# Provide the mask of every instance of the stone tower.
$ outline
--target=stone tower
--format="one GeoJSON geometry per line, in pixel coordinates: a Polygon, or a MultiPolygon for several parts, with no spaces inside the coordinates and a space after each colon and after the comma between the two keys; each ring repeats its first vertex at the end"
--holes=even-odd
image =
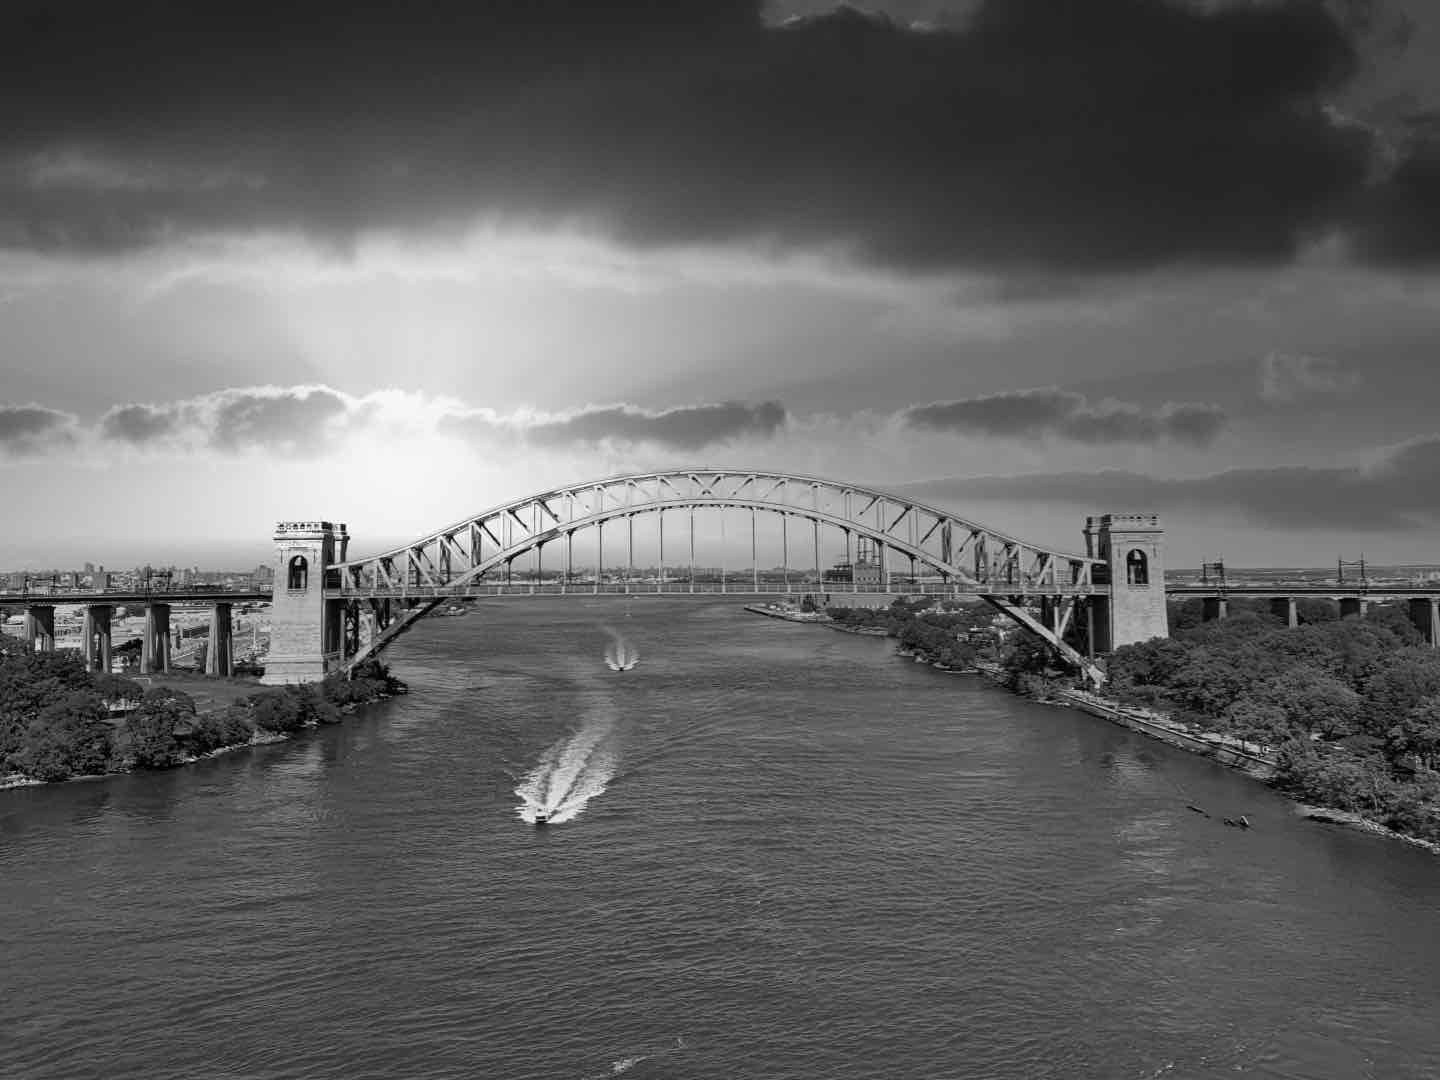
{"type": "Polygon", "coordinates": [[[345,525],[322,521],[278,523],[275,531],[276,558],[271,611],[271,642],[262,682],[269,685],[318,681],[340,666],[344,601],[334,596],[340,582],[330,580],[329,566],[345,560],[349,541],[345,525]],[[327,585],[333,590],[330,599],[326,595],[327,585]]]}
{"type": "Polygon", "coordinates": [[[1107,514],[1087,519],[1085,531],[1087,555],[1105,561],[1111,592],[1108,598],[1097,598],[1093,601],[1092,640],[1095,652],[1108,652],[1121,646],[1168,635],[1163,556],[1163,530],[1156,514],[1107,514]]]}

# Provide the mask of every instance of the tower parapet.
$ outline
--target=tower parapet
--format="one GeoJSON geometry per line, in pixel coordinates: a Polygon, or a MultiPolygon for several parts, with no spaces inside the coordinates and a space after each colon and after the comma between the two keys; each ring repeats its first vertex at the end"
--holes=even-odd
{"type": "Polygon", "coordinates": [[[276,546],[275,578],[272,598],[270,650],[262,683],[271,685],[318,681],[340,666],[343,600],[326,598],[326,587],[338,587],[339,581],[331,581],[330,567],[346,558],[349,538],[345,525],[322,521],[289,521],[277,523],[274,538],[276,546]]]}
{"type": "Polygon", "coordinates": [[[1112,514],[1088,517],[1084,533],[1088,555],[1104,561],[1111,593],[1099,607],[1101,617],[1095,620],[1095,649],[1107,652],[1121,646],[1168,635],[1163,555],[1164,532],[1157,513],[1112,514]]]}

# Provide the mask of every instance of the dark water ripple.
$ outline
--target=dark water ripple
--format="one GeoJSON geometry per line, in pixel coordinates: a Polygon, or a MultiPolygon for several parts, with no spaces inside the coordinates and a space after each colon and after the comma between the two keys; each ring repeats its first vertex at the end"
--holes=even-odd
{"type": "Polygon", "coordinates": [[[399,646],[393,660],[415,692],[311,737],[171,773],[0,793],[0,1076],[31,1078],[657,1078],[1107,1077],[1440,1077],[1440,860],[1406,846],[1299,821],[1290,805],[1253,783],[1099,722],[894,659],[887,643],[755,619],[727,606],[635,601],[627,618],[622,603],[495,605],[463,619],[431,621],[399,646]],[[573,768],[572,794],[604,787],[572,820],[540,831],[519,821],[516,787],[547,756],[573,768]],[[609,624],[641,649],[641,666],[618,677],[603,667],[609,624]],[[1245,812],[1257,826],[1247,834],[1222,827],[1218,816],[1245,812]]]}

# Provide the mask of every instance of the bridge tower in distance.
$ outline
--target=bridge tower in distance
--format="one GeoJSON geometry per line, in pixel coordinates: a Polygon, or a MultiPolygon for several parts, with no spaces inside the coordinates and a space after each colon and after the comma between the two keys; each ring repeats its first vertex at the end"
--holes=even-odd
{"type": "Polygon", "coordinates": [[[338,669],[341,659],[344,599],[326,597],[326,586],[339,588],[338,573],[328,568],[346,559],[349,540],[345,525],[321,521],[278,523],[275,531],[276,559],[271,612],[271,641],[262,682],[269,685],[313,682],[338,669]]]}
{"type": "Polygon", "coordinates": [[[1091,600],[1090,639],[1095,652],[1108,652],[1121,646],[1169,635],[1163,557],[1163,530],[1156,514],[1106,514],[1087,518],[1085,533],[1087,554],[1107,563],[1110,595],[1091,600]]]}

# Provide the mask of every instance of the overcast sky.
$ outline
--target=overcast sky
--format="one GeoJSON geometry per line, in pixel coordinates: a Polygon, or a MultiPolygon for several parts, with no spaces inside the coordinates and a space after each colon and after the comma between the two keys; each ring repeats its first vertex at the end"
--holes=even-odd
{"type": "Polygon", "coordinates": [[[1424,0],[1325,3],[1283,0],[893,0],[857,8],[734,0],[470,0],[464,3],[15,2],[0,17],[0,566],[154,562],[245,565],[266,558],[277,518],[347,520],[359,550],[408,539],[514,496],[622,471],[704,463],[800,471],[910,493],[1026,538],[1076,549],[1086,513],[1155,510],[1165,516],[1173,566],[1220,556],[1233,565],[1440,560],[1440,13],[1424,0]]]}

